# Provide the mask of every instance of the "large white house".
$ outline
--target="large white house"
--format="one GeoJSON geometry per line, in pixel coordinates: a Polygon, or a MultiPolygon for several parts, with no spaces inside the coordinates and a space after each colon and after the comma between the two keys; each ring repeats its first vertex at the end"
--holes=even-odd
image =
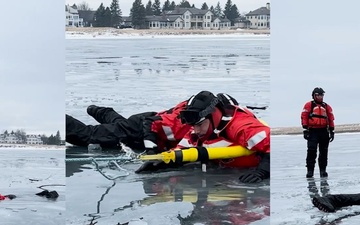
{"type": "Polygon", "coordinates": [[[65,22],[65,26],[76,27],[83,27],[83,19],[79,17],[79,14],[77,9],[75,9],[68,5],[65,5],[65,17],[66,15],[65,22]]]}
{"type": "Polygon", "coordinates": [[[147,24],[150,29],[196,29],[204,29],[208,30],[219,29],[230,29],[231,23],[228,19],[222,19],[215,17],[213,13],[209,10],[203,10],[195,8],[183,8],[177,7],[173,10],[164,11],[162,16],[146,16],[146,20],[147,24]]]}
{"type": "MultiPolygon", "coordinates": [[[[15,134],[11,133],[11,134],[4,135],[6,134],[0,134],[0,143],[11,144],[23,144],[22,142],[15,134]]],[[[43,141],[41,139],[41,135],[34,135],[30,134],[32,135],[26,135],[26,144],[34,144],[39,145],[43,144],[43,141]]]]}
{"type": "Polygon", "coordinates": [[[249,13],[245,15],[247,20],[249,21],[248,28],[255,29],[265,29],[270,28],[270,3],[268,3],[267,2],[266,7],[262,7],[250,12],[249,13]]]}

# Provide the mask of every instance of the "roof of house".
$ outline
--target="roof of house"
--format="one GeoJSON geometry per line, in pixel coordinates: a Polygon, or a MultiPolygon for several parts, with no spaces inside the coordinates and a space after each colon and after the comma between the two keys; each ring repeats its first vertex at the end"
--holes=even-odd
{"type": "Polygon", "coordinates": [[[220,18],[220,21],[223,22],[232,22],[227,18],[220,18]]]}
{"type": "Polygon", "coordinates": [[[65,11],[68,12],[72,14],[78,14],[78,10],[71,7],[72,6],[66,5],[65,6],[65,11]]]}
{"type": "Polygon", "coordinates": [[[202,15],[206,14],[209,10],[203,10],[196,8],[185,8],[177,7],[173,10],[170,10],[164,11],[165,14],[170,15],[183,15],[186,11],[190,11],[192,14],[197,15],[202,15]]]}
{"type": "Polygon", "coordinates": [[[260,8],[259,8],[253,11],[251,11],[247,14],[246,15],[246,16],[261,15],[270,15],[270,10],[266,7],[262,7],[260,8]]]}
{"type": "Polygon", "coordinates": [[[146,21],[150,22],[152,21],[169,22],[174,22],[176,19],[181,18],[179,19],[184,20],[178,15],[164,15],[160,16],[146,16],[146,21]]]}
{"type": "Polygon", "coordinates": [[[239,18],[235,18],[234,21],[235,23],[244,22],[248,22],[250,21],[245,18],[247,17],[237,17],[239,18]]]}

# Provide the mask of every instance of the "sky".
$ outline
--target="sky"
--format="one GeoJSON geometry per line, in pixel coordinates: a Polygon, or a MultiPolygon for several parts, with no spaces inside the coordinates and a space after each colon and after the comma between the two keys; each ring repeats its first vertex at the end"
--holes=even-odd
{"type": "MultiPolygon", "coordinates": [[[[237,7],[240,13],[252,11],[261,7],[264,7],[269,0],[232,0],[232,4],[236,4],[237,7]]],[[[65,0],[65,3],[70,5],[77,4],[84,2],[88,3],[90,8],[93,10],[95,10],[99,7],[102,2],[105,7],[110,6],[112,0],[84,0],[86,1],[80,0],[65,0]]],[[[215,7],[219,1],[221,6],[223,10],[227,1],[211,0],[187,0],[191,5],[194,4],[196,8],[200,8],[205,1],[209,7],[213,6],[215,7]]],[[[120,7],[123,16],[127,16],[130,14],[130,10],[134,1],[134,0],[120,1],[119,2],[120,7]]],[[[148,0],[141,0],[145,7],[148,2],[148,0]]],[[[161,8],[166,0],[160,0],[161,8]]],[[[175,0],[175,3],[178,4],[182,1],[180,0],[175,0]]],[[[154,0],[150,1],[154,4],[154,0]]]]}
{"type": "Polygon", "coordinates": [[[357,99],[360,94],[359,54],[360,50],[360,25],[358,17],[359,1],[344,1],[344,4],[333,4],[325,0],[314,1],[310,0],[301,1],[301,4],[296,4],[292,1],[282,0],[272,1],[271,10],[271,75],[271,102],[269,110],[271,110],[271,120],[270,127],[301,126],[300,115],[305,103],[311,100],[311,93],[314,88],[320,86],[325,90],[324,101],[332,106],[335,117],[335,124],[360,123],[360,119],[357,115],[357,110],[360,110],[360,105],[357,99]]]}
{"type": "Polygon", "coordinates": [[[64,87],[65,83],[64,72],[65,49],[64,28],[64,4],[60,1],[36,0],[36,5],[42,7],[34,7],[34,1],[26,1],[21,4],[11,1],[4,2],[4,8],[15,9],[20,16],[14,16],[13,10],[6,10],[0,14],[0,20],[9,22],[2,23],[2,31],[0,37],[0,88],[2,95],[0,102],[1,103],[0,122],[0,132],[22,129],[28,134],[43,134],[48,135],[55,134],[59,130],[62,138],[65,138],[64,131],[64,87]]]}

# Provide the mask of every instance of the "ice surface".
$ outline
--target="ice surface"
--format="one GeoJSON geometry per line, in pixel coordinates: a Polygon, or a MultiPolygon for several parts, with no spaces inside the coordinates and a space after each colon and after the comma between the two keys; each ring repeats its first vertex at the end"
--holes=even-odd
{"type": "MultiPolygon", "coordinates": [[[[268,106],[270,101],[270,37],[242,37],[213,36],[194,38],[188,37],[170,39],[153,38],[102,40],[97,39],[87,40],[67,40],[66,59],[66,112],[88,124],[97,124],[94,120],[86,114],[86,108],[91,104],[112,107],[121,114],[126,117],[139,112],[165,110],[203,90],[208,90],[215,93],[224,92],[234,96],[242,105],[268,106]]],[[[245,171],[209,169],[205,175],[197,168],[147,175],[133,173],[141,164],[130,163],[124,166],[130,171],[130,176],[118,180],[114,183],[103,177],[90,162],[68,162],[66,167],[67,185],[67,224],[88,224],[92,219],[99,225],[104,225],[121,223],[172,224],[208,224],[212,221],[222,224],[230,223],[235,224],[269,224],[269,188],[268,181],[254,185],[246,185],[238,183],[238,176],[245,171]]],[[[269,111],[256,110],[255,114],[266,121],[269,117],[269,111]]],[[[115,175],[119,173],[102,164],[108,174],[115,175]]],[[[98,152],[85,152],[86,157],[93,156],[100,157],[98,152]]],[[[75,153],[75,157],[80,157],[79,152],[75,153]]]]}
{"type": "Polygon", "coordinates": [[[12,200],[5,200],[0,202],[0,224],[13,225],[29,224],[46,225],[55,225],[64,224],[65,220],[64,214],[65,212],[65,187],[60,185],[65,185],[64,168],[64,149],[60,150],[10,149],[5,150],[0,149],[0,169],[1,173],[0,180],[0,192],[2,195],[13,194],[18,197],[12,200]],[[51,200],[34,194],[43,191],[37,187],[42,185],[56,185],[54,186],[45,186],[44,189],[58,192],[59,196],[56,200],[51,200]]]}
{"type": "Polygon", "coordinates": [[[272,150],[271,161],[271,224],[338,224],[339,220],[341,224],[360,224],[360,216],[351,216],[347,218],[348,215],[360,212],[360,206],[346,207],[334,213],[325,213],[320,211],[311,204],[311,197],[318,195],[322,196],[326,194],[351,194],[360,192],[360,178],[358,175],[360,168],[360,152],[359,148],[360,142],[360,133],[335,134],[335,140],[330,143],[329,150],[328,165],[327,170],[330,177],[320,179],[317,164],[315,170],[314,179],[305,179],[306,171],[305,163],[306,153],[306,142],[301,135],[287,136],[273,136],[271,143],[272,150]]]}

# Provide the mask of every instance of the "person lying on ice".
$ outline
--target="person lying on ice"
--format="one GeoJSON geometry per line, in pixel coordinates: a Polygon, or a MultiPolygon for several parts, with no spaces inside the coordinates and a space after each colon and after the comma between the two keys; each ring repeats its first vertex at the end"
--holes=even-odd
{"type": "Polygon", "coordinates": [[[122,143],[133,149],[146,149],[147,152],[158,153],[168,150],[175,147],[188,131],[191,127],[190,125],[182,124],[178,117],[179,113],[186,105],[186,100],[178,104],[174,107],[168,110],[160,112],[146,112],[133,115],[126,119],[111,108],[109,107],[100,107],[92,105],[87,108],[87,113],[100,123],[99,125],[86,125],[78,120],[69,115],[66,115],[66,142],[79,146],[87,146],[90,144],[99,144],[103,147],[117,147],[122,143]]]}
{"type": "Polygon", "coordinates": [[[327,195],[322,197],[318,196],[319,197],[314,197],[312,200],[313,205],[317,207],[318,209],[323,211],[326,212],[334,212],[342,207],[350,206],[355,205],[360,205],[360,193],[356,194],[347,194],[327,195]]]}
{"type": "MultiPolygon", "coordinates": [[[[248,183],[254,183],[259,182],[270,177],[270,128],[257,119],[255,115],[247,109],[241,107],[236,104],[224,104],[221,102],[232,102],[233,99],[226,95],[219,97],[215,97],[211,92],[203,91],[188,99],[185,110],[180,111],[180,117],[183,124],[187,124],[192,126],[192,128],[179,143],[177,148],[184,148],[197,146],[210,147],[225,147],[235,145],[240,145],[256,153],[248,156],[244,156],[226,160],[216,160],[221,167],[245,168],[256,167],[255,169],[249,170],[239,178],[241,182],[248,183]],[[226,98],[225,101],[221,98],[226,98]]],[[[154,171],[169,166],[162,163],[149,161],[144,163],[136,172],[139,173],[145,171],[154,171]]]]}
{"type": "Polygon", "coordinates": [[[181,122],[180,115],[180,111],[184,110],[188,101],[182,101],[174,107],[168,110],[160,112],[147,112],[133,115],[126,119],[111,108],[107,107],[100,107],[92,105],[87,108],[87,113],[100,123],[99,125],[86,125],[78,120],[69,115],[66,115],[66,141],[71,144],[79,146],[87,146],[90,144],[99,144],[103,147],[118,147],[120,142],[133,149],[141,150],[145,149],[148,153],[158,153],[175,148],[179,142],[191,128],[191,125],[181,122]]]}

